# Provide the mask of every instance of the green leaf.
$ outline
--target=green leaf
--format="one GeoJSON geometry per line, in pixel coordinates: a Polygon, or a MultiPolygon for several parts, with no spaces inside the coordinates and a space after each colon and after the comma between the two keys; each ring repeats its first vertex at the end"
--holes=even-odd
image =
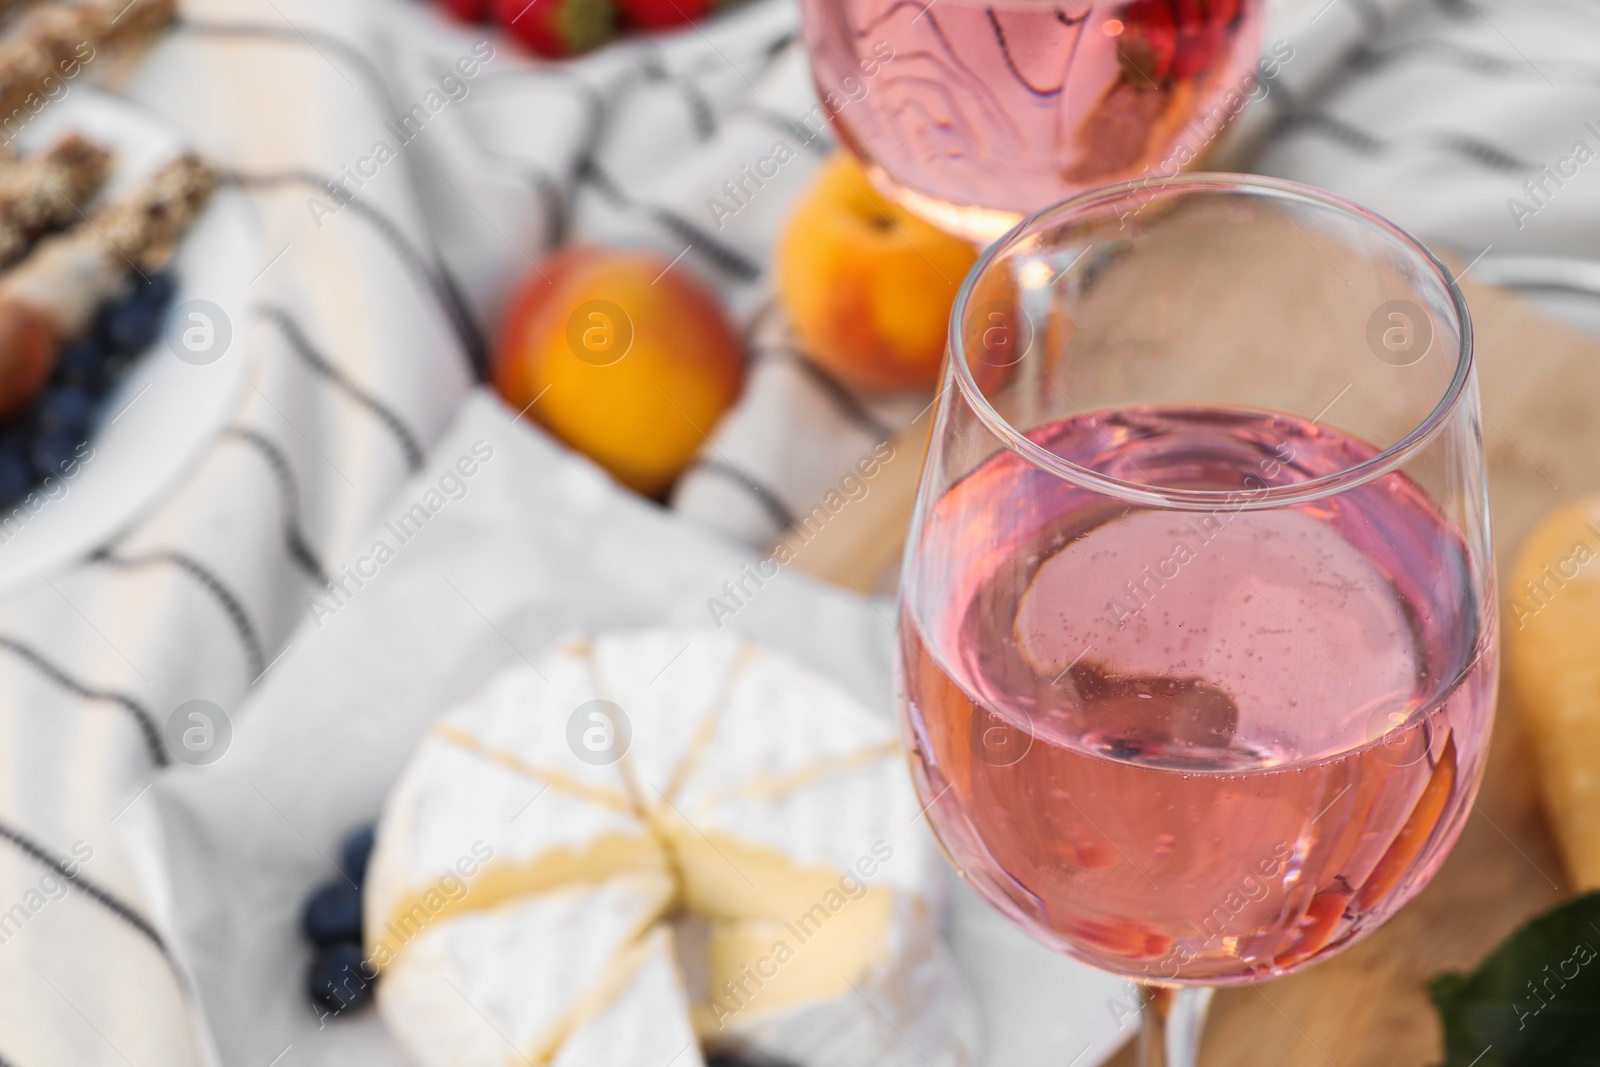
{"type": "Polygon", "coordinates": [[[1600,1062],[1600,891],[1575,899],[1529,922],[1512,936],[1472,974],[1447,973],[1430,982],[1430,991],[1443,1020],[1448,1067],[1593,1067],[1600,1062]]]}

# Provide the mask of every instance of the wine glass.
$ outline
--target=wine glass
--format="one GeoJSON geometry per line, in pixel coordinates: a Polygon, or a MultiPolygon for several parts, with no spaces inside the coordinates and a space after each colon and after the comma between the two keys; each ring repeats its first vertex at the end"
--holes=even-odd
{"type": "Polygon", "coordinates": [[[1227,121],[1265,91],[1265,83],[1294,53],[1285,43],[1257,63],[1265,3],[1260,0],[1102,0],[801,0],[803,28],[819,97],[844,143],[866,164],[869,177],[887,196],[949,231],[986,244],[1011,228],[1022,216],[1094,185],[1145,176],[1170,178],[1202,156],[1227,121]]]}
{"type": "Polygon", "coordinates": [[[1145,987],[1145,1063],[1192,1067],[1209,989],[1280,976],[1348,946],[1380,925],[1429,881],[1460,832],[1482,774],[1497,676],[1495,592],[1470,320],[1451,275],[1425,248],[1390,223],[1325,192],[1258,176],[1201,175],[1098,189],[1033,216],[981,256],[955,299],[943,385],[903,571],[899,665],[902,723],[915,782],[948,859],[981,895],[1038,941],[1145,987]]]}

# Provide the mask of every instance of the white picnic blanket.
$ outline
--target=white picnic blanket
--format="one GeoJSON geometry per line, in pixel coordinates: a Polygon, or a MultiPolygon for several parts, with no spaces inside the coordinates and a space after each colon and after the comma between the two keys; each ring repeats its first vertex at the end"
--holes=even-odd
{"type": "MultiPolygon", "coordinates": [[[[253,314],[236,328],[252,377],[233,423],[171,494],[90,557],[0,600],[0,1066],[220,1064],[273,1067],[383,1058],[374,1022],[315,1030],[293,1015],[295,891],[328,874],[321,857],[344,828],[371,815],[408,738],[436,705],[515,651],[530,654],[557,618],[596,625],[688,610],[701,582],[781,532],[786,515],[806,511],[860,454],[926,406],[923,397],[858,395],[807,371],[771,312],[765,268],[775,228],[827,145],[797,138],[793,127],[813,106],[791,0],[757,0],[672,37],[630,40],[572,65],[532,65],[506,42],[446,24],[413,0],[184,0],[184,23],[121,88],[238,174],[261,219],[253,314]],[[717,286],[749,332],[752,370],[745,398],[674,498],[688,524],[623,497],[532,432],[496,423],[490,399],[472,396],[472,372],[511,280],[558,242],[578,238],[654,247],[717,286]],[[361,555],[380,525],[464,439],[490,425],[504,438],[503,457],[387,575],[329,618],[312,618],[321,581],[361,555]],[[219,705],[237,728],[233,751],[211,767],[172,766],[159,737],[178,706],[196,698],[219,705]],[[720,229],[705,203],[730,172],[791,136],[798,158],[720,229]],[[410,596],[459,561],[461,584],[410,596]],[[606,581],[605,595],[584,600],[572,574],[606,581]],[[397,133],[394,123],[421,105],[428,121],[397,133]]],[[[1356,197],[1470,260],[1484,250],[1595,253],[1600,236],[1599,12],[1574,0],[1316,0],[1283,6],[1267,36],[1294,54],[1228,145],[1238,162],[1356,197]]],[[[988,1024],[989,1063],[1011,1066],[1096,1062],[1118,1035],[1117,987],[1035,947],[958,896],[952,937],[988,1024]]],[[[876,607],[796,584],[769,602],[790,617],[741,619],[884,704],[889,647],[876,607]]]]}

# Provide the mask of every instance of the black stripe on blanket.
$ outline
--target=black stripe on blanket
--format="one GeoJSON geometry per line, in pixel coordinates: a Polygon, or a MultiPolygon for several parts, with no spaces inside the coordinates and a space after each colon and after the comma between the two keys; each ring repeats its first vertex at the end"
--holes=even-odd
{"type": "Polygon", "coordinates": [[[1412,58],[1425,57],[1455,66],[1477,75],[1488,76],[1508,76],[1529,68],[1526,63],[1483,51],[1466,47],[1453,42],[1437,40],[1420,40],[1400,44],[1380,50],[1369,45],[1362,45],[1353,50],[1347,58],[1348,65],[1362,72],[1378,70],[1412,58]]]}
{"type": "Polygon", "coordinates": [[[320,586],[326,586],[328,578],[319,558],[310,545],[301,527],[301,507],[299,489],[291,465],[279,446],[264,434],[254,429],[240,426],[230,426],[223,434],[224,439],[238,440],[248,445],[267,462],[279,487],[284,515],[284,537],[286,550],[290,557],[303,572],[320,586]]]}
{"type": "Polygon", "coordinates": [[[489,146],[480,146],[480,152],[501,159],[509,169],[516,171],[530,184],[539,197],[545,220],[545,243],[548,248],[556,248],[565,243],[567,228],[566,200],[561,182],[547,169],[529,160],[517,157],[489,146]]]}
{"type": "Polygon", "coordinates": [[[425,255],[410,242],[397,224],[367,203],[344,195],[329,180],[310,171],[292,170],[273,173],[249,174],[234,172],[225,175],[225,179],[243,189],[271,189],[286,185],[298,184],[313,187],[368,221],[402,261],[412,269],[430,290],[454,328],[479,381],[487,379],[487,347],[483,336],[471,314],[454,279],[443,265],[425,255]]]}
{"type": "Polygon", "coordinates": [[[84,875],[80,869],[73,874],[71,864],[55,855],[20,831],[0,821],[0,836],[37,863],[53,870],[141,934],[172,964],[173,959],[167,944],[153,926],[128,905],[84,875]]]}
{"type": "Polygon", "coordinates": [[[1299,109],[1299,100],[1286,88],[1281,79],[1274,80],[1263,77],[1261,82],[1268,90],[1263,98],[1273,109],[1270,131],[1264,140],[1272,140],[1287,126],[1299,109]]]}
{"type": "Polygon", "coordinates": [[[1445,131],[1428,134],[1436,144],[1449,149],[1490,169],[1509,174],[1533,172],[1539,169],[1535,164],[1519,159],[1488,143],[1467,135],[1445,131]]]}
{"type": "Polygon", "coordinates": [[[722,243],[708,232],[668,209],[633,199],[590,158],[585,158],[578,168],[577,177],[580,182],[590,185],[606,199],[619,208],[642,210],[661,227],[687,243],[706,260],[740,281],[750,282],[760,278],[762,271],[760,265],[736,249],[722,243]]]}
{"type": "Polygon", "coordinates": [[[716,129],[716,119],[710,101],[697,83],[690,77],[672,75],[658,49],[652,47],[643,58],[639,72],[639,78],[624,86],[618,97],[619,101],[626,99],[626,94],[642,83],[669,85],[676,89],[684,100],[692,121],[697,140],[704,141],[712,138],[716,129]]]}
{"type": "Polygon", "coordinates": [[[802,351],[783,345],[770,345],[756,347],[751,354],[758,359],[765,355],[781,355],[797,366],[829,401],[841,416],[868,435],[876,442],[886,440],[894,434],[893,429],[875,416],[850,392],[848,388],[824,368],[805,356],[802,351]]]}
{"type": "Polygon", "coordinates": [[[710,100],[700,86],[690,78],[668,78],[662,77],[662,81],[673,86],[684,103],[696,140],[702,143],[709,140],[716,134],[717,124],[715,112],[710,100]]]}
{"type": "Polygon", "coordinates": [[[567,214],[564,194],[561,185],[552,175],[542,170],[527,169],[524,174],[539,196],[545,215],[545,231],[548,247],[559,247],[565,243],[567,234],[567,214]]]}
{"type": "Polygon", "coordinates": [[[260,639],[240,600],[210,569],[184,553],[174,550],[158,550],[134,556],[117,556],[108,547],[91,554],[90,560],[118,570],[135,570],[153,566],[170,565],[182,570],[201,584],[217,601],[229,618],[245,650],[250,665],[252,681],[265,670],[266,662],[260,639]]]}
{"type": "Polygon", "coordinates": [[[710,140],[715,134],[717,128],[716,117],[709,99],[696,83],[687,80],[678,86],[692,120],[697,139],[702,142],[710,140]]]}
{"type": "Polygon", "coordinates": [[[286,309],[276,305],[262,304],[255,308],[260,316],[278,326],[294,351],[316,372],[374,415],[394,437],[403,453],[409,470],[414,472],[422,466],[423,452],[415,435],[394,410],[358,385],[340,370],[312,344],[302,328],[286,309]]]}
{"type": "Polygon", "coordinates": [[[1319,135],[1335,141],[1354,151],[1367,156],[1382,155],[1404,142],[1416,141],[1447,150],[1497,172],[1512,174],[1531,173],[1538,168],[1478,139],[1451,131],[1418,131],[1387,141],[1323,112],[1310,112],[1294,116],[1286,125],[1286,130],[1319,135]]]}
{"type": "Polygon", "coordinates": [[[771,67],[796,40],[796,35],[792,31],[756,47],[754,51],[740,52],[736,58],[717,48],[682,63],[676,72],[668,67],[658,47],[652,47],[641,58],[639,68],[625,75],[616,89],[616,99],[622,99],[641,81],[675,84],[705,76],[720,74],[729,69],[747,82],[756,82],[768,73],[771,67]],[[753,60],[758,66],[753,76],[747,75],[740,63],[753,60]]]}
{"type": "Polygon", "coordinates": [[[10,651],[58,686],[83,699],[117,704],[132,716],[144,742],[152,762],[163,767],[170,764],[170,757],[164,745],[160,731],[152,714],[140,703],[125,694],[91,688],[70,675],[31,647],[11,637],[0,635],[0,647],[10,651]]]}
{"type": "Polygon", "coordinates": [[[1357,128],[1320,112],[1294,114],[1285,124],[1285,130],[1301,130],[1305,132],[1319,134],[1342,144],[1346,147],[1361,154],[1372,156],[1382,154],[1387,146],[1384,141],[1357,128]]]}
{"type": "Polygon", "coordinates": [[[771,489],[757,482],[738,468],[717,459],[700,460],[692,469],[717,477],[744,490],[764,510],[777,526],[780,532],[786,531],[794,525],[794,516],[787,507],[771,489]]]}
{"type": "MultiPolygon", "coordinates": [[[[1533,6],[1514,2],[1507,4],[1492,3],[1488,0],[1435,0],[1435,4],[1443,14],[1459,22],[1476,21],[1489,22],[1491,10],[1496,15],[1509,13],[1515,15],[1523,14],[1525,8],[1533,6]]],[[[1570,0],[1559,5],[1569,12],[1592,17],[1597,13],[1595,5],[1589,0],[1570,0]]]]}
{"type": "Polygon", "coordinates": [[[1350,56],[1350,66],[1363,71],[1375,71],[1413,59],[1429,60],[1482,77],[1511,78],[1543,82],[1547,72],[1564,79],[1569,78],[1593,85],[1600,82],[1600,65],[1563,59],[1540,58],[1537,62],[1522,55],[1514,58],[1448,41],[1438,40],[1417,40],[1379,49],[1363,46],[1350,56]]]}

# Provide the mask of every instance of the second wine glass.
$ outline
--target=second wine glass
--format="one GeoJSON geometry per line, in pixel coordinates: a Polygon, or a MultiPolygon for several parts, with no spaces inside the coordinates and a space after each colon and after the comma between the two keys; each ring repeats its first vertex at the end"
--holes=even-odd
{"type": "Polygon", "coordinates": [[[1169,178],[1202,158],[1220,129],[1263,89],[1262,73],[1271,77],[1286,55],[1268,55],[1257,70],[1264,0],[1113,0],[1085,3],[1044,0],[801,0],[804,31],[817,88],[836,129],[882,191],[945,230],[986,244],[1012,227],[1022,216],[1094,185],[1140,177],[1169,178]]]}

